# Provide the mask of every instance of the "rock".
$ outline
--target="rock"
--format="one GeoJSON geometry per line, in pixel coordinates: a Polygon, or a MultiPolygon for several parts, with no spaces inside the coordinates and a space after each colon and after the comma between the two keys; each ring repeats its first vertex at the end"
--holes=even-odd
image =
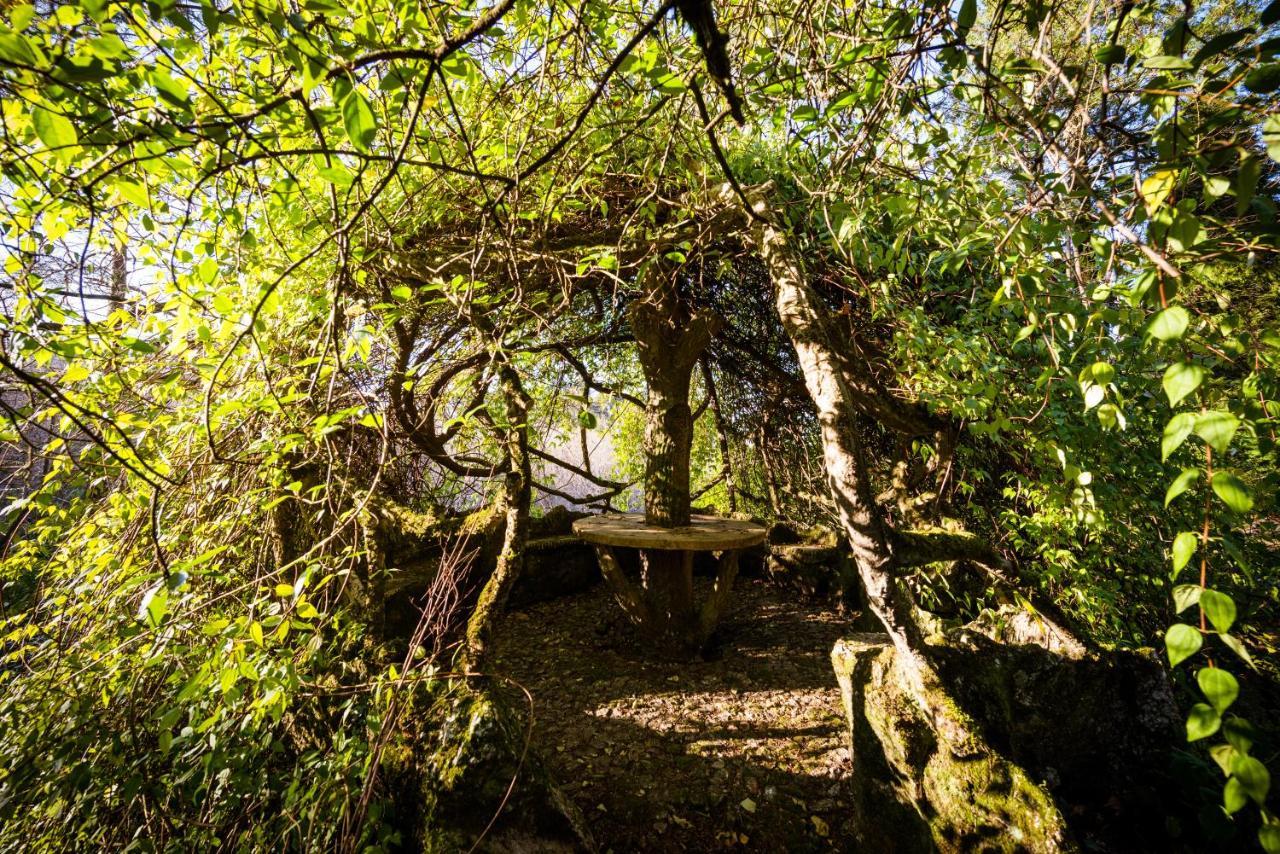
{"type": "Polygon", "coordinates": [[[857,589],[856,571],[848,551],[836,545],[801,543],[802,544],[770,545],[766,571],[770,580],[788,590],[819,599],[850,599],[852,591],[857,589]]]}
{"type": "Polygon", "coordinates": [[[564,851],[596,848],[582,813],[561,790],[526,743],[526,733],[515,712],[494,692],[458,681],[448,685],[421,686],[401,710],[399,730],[382,752],[381,779],[394,804],[396,823],[411,838],[401,839],[404,850],[441,851],[468,850],[483,835],[482,851],[564,851]]]}
{"type": "Polygon", "coordinates": [[[903,685],[893,648],[885,635],[863,634],[838,641],[831,654],[848,720],[855,792],[857,844],[870,850],[900,852],[930,852],[1007,851],[1054,852],[1075,850],[1064,819],[1048,793],[1029,778],[1025,771],[976,739],[970,739],[963,756],[939,739],[903,685]]]}
{"type": "Polygon", "coordinates": [[[1169,774],[1170,762],[1180,744],[1180,720],[1165,670],[1153,654],[1123,651],[1091,654],[1073,648],[1057,653],[1058,639],[1042,636],[1045,646],[1000,644],[981,633],[983,626],[968,626],[928,650],[949,693],[938,699],[975,723],[977,730],[958,752],[936,733],[904,686],[893,648],[883,634],[853,635],[837,643],[831,654],[849,721],[860,845],[886,851],[1072,851],[1085,839],[1093,851],[1179,850],[1187,841],[1170,838],[1160,803],[1178,797],[1178,782],[1169,774]],[[891,839],[879,836],[884,814],[893,816],[891,839]]]}
{"type": "Polygon", "coordinates": [[[530,519],[530,539],[537,539],[571,535],[573,521],[592,515],[590,513],[570,511],[562,506],[555,506],[539,517],[530,519]]]}
{"type": "Polygon", "coordinates": [[[1087,652],[1080,642],[1058,629],[1055,625],[1020,607],[1008,604],[993,610],[987,610],[959,631],[961,635],[976,632],[1000,644],[1019,646],[1032,645],[1072,659],[1081,659],[1087,652]]]}
{"type": "Polygon", "coordinates": [[[766,540],[769,545],[791,545],[801,543],[803,540],[795,525],[785,521],[776,521],[769,527],[766,540]]]}
{"type": "Polygon", "coordinates": [[[582,592],[602,580],[594,549],[573,534],[530,538],[527,544],[525,565],[511,593],[510,607],[517,608],[582,592]]]}

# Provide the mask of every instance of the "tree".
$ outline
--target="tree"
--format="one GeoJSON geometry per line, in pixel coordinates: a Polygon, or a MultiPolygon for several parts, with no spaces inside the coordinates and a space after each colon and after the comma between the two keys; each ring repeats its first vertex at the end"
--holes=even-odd
{"type": "Polygon", "coordinates": [[[412,676],[440,680],[444,662],[389,658],[373,616],[385,585],[378,531],[448,524],[477,540],[494,520],[450,514],[502,502],[500,559],[471,624],[470,664],[482,666],[486,635],[515,579],[535,495],[607,505],[645,479],[655,517],[678,522],[703,484],[750,510],[836,519],[855,556],[869,604],[907,662],[938,732],[965,741],[972,725],[946,704],[919,612],[943,593],[940,575],[980,567],[984,591],[1010,591],[1086,644],[1146,643],[1163,634],[1171,666],[1197,663],[1187,737],[1212,737],[1230,814],[1253,802],[1264,847],[1280,849],[1265,768],[1233,707],[1267,619],[1273,619],[1276,367],[1276,11],[1228,4],[926,4],[915,10],[850,4],[586,2],[580,5],[149,3],[11,5],[0,38],[4,370],[9,440],[39,447],[45,479],[5,510],[6,661],[4,810],[59,804],[9,827],[31,845],[114,845],[139,826],[160,846],[230,838],[316,847],[393,831],[353,819],[412,676]],[[595,419],[585,397],[619,424],[671,421],[647,437],[652,458],[672,461],[642,474],[570,459],[559,439],[595,419]],[[694,331],[665,354],[653,329],[675,318],[694,331]],[[255,806],[290,812],[295,824],[246,824],[255,806]],[[594,487],[586,497],[557,487],[563,473],[594,487]],[[665,481],[695,458],[692,483],[665,481]]]}

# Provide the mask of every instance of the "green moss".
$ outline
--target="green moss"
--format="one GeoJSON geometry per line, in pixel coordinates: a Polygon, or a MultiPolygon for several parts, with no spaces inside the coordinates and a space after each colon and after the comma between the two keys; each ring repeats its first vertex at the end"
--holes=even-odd
{"type": "Polygon", "coordinates": [[[923,771],[923,789],[928,802],[938,812],[929,823],[935,843],[941,851],[967,852],[972,850],[1053,852],[1073,849],[1067,840],[1065,822],[1049,795],[1029,778],[1022,769],[989,750],[976,756],[957,757],[946,750],[938,750],[923,771]]]}
{"type": "Polygon", "coordinates": [[[526,750],[524,728],[502,699],[490,690],[461,682],[439,683],[431,691],[419,691],[401,713],[401,729],[383,750],[380,775],[395,806],[398,826],[407,834],[402,842],[408,850],[435,852],[467,850],[501,809],[499,828],[517,828],[527,836],[581,840],[586,838],[585,824],[568,799],[562,796],[537,758],[526,750]]]}
{"type": "Polygon", "coordinates": [[[850,739],[854,759],[860,845],[870,849],[888,846],[894,850],[960,852],[977,850],[1051,852],[1073,850],[1064,819],[1050,795],[1013,762],[1002,756],[985,740],[973,719],[946,693],[936,689],[928,699],[936,714],[947,719],[945,736],[924,716],[898,671],[894,650],[884,635],[861,635],[838,642],[831,657],[850,721],[850,739]],[[882,826],[880,816],[894,816],[891,828],[882,826]]]}

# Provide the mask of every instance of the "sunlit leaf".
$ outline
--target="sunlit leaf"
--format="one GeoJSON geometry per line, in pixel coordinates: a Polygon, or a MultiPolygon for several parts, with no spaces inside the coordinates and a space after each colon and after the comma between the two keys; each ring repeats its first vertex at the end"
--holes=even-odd
{"type": "Polygon", "coordinates": [[[1167,630],[1165,638],[1167,653],[1171,666],[1175,666],[1197,652],[1203,644],[1203,638],[1198,630],[1189,625],[1179,623],[1173,625],[1167,630]]]}
{"type": "Polygon", "coordinates": [[[1216,711],[1221,715],[1236,699],[1239,694],[1239,684],[1233,675],[1219,667],[1206,667],[1197,672],[1197,682],[1202,692],[1216,711]]]}
{"type": "Polygon", "coordinates": [[[1212,481],[1212,488],[1216,495],[1235,512],[1243,514],[1249,512],[1253,506],[1253,501],[1248,489],[1241,479],[1230,471],[1221,470],[1214,473],[1212,481]]]}
{"type": "Polygon", "coordinates": [[[1221,719],[1217,711],[1207,704],[1197,702],[1189,711],[1186,723],[1187,740],[1191,742],[1199,740],[1209,736],[1218,731],[1221,725],[1221,719]]]}
{"type": "Polygon", "coordinates": [[[1220,632],[1228,632],[1236,618],[1236,606],[1229,595],[1213,590],[1206,589],[1202,592],[1199,603],[1212,625],[1220,632]]]}
{"type": "Polygon", "coordinates": [[[353,88],[342,102],[342,116],[346,134],[356,149],[366,153],[370,151],[376,136],[376,120],[370,104],[358,90],[353,88]]]}
{"type": "Polygon", "coordinates": [[[1180,306],[1172,306],[1156,314],[1148,326],[1147,333],[1150,337],[1163,341],[1177,340],[1182,338],[1190,322],[1190,316],[1186,309],[1180,306]]]}
{"type": "Polygon", "coordinates": [[[1239,421],[1232,413],[1218,410],[1201,413],[1195,417],[1194,432],[1219,454],[1225,453],[1239,426],[1239,421]]]}
{"type": "Polygon", "coordinates": [[[1196,423],[1196,415],[1192,413],[1178,413],[1169,420],[1164,428],[1161,442],[1162,460],[1166,460],[1184,441],[1194,428],[1196,423]]]}
{"type": "Polygon", "coordinates": [[[1175,538],[1172,547],[1172,563],[1175,576],[1188,563],[1196,548],[1197,542],[1196,534],[1189,532],[1180,532],[1175,538]]]}
{"type": "Polygon", "coordinates": [[[1187,468],[1182,471],[1168,488],[1165,495],[1164,506],[1168,507],[1173,500],[1188,490],[1200,478],[1200,470],[1195,468],[1187,468]]]}
{"type": "Polygon", "coordinates": [[[1270,785],[1270,776],[1266,767],[1256,758],[1239,753],[1232,761],[1232,772],[1233,778],[1238,780],[1241,786],[1253,801],[1260,805],[1265,804],[1270,785]]]}
{"type": "Polygon", "coordinates": [[[1169,366],[1164,375],[1162,384],[1171,406],[1175,406],[1200,386],[1206,375],[1206,370],[1200,365],[1189,362],[1178,362],[1169,366]]]}
{"type": "Polygon", "coordinates": [[[1173,592],[1173,597],[1175,605],[1175,612],[1180,613],[1198,602],[1203,589],[1198,585],[1192,585],[1185,584],[1175,586],[1173,592]]]}
{"type": "MultiPolygon", "coordinates": [[[[1141,187],[1141,192],[1148,214],[1152,213],[1163,204],[1175,187],[1177,182],[1177,171],[1163,170],[1154,173],[1143,181],[1141,187]]],[[[1160,57],[1159,59],[1175,59],[1171,57],[1160,57]]],[[[1180,64],[1184,60],[1177,60],[1180,64]]],[[[1148,65],[1152,61],[1148,59],[1148,65]]]]}

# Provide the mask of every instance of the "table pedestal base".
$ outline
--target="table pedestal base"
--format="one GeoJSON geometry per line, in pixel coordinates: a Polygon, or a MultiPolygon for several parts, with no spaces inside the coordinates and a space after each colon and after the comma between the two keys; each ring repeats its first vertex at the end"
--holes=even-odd
{"type": "Polygon", "coordinates": [[[669,549],[640,549],[641,575],[639,587],[626,577],[611,546],[595,544],[602,572],[624,612],[662,656],[677,658],[692,658],[698,654],[715,628],[729,599],[738,568],[739,550],[728,549],[720,553],[713,590],[699,608],[694,600],[692,577],[693,551],[669,549]]]}

